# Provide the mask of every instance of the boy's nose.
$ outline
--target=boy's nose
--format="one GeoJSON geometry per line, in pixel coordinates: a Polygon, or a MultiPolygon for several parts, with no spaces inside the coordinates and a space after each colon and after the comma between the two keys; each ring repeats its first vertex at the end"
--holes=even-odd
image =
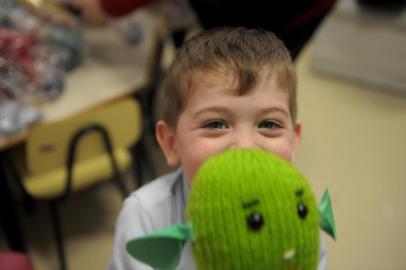
{"type": "Polygon", "coordinates": [[[255,139],[253,135],[248,133],[241,133],[236,135],[234,143],[234,147],[239,148],[252,148],[256,147],[255,139]]]}

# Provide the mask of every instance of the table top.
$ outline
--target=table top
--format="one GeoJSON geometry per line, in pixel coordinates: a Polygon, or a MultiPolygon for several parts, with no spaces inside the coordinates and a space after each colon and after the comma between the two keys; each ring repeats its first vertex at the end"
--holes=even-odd
{"type": "MultiPolygon", "coordinates": [[[[42,104],[39,108],[43,116],[40,123],[60,120],[88,110],[102,104],[131,94],[146,87],[150,80],[151,76],[152,65],[159,39],[163,32],[163,20],[159,15],[147,10],[142,9],[136,12],[134,20],[139,23],[143,30],[142,42],[133,46],[127,45],[114,24],[102,27],[84,27],[83,31],[86,47],[83,62],[66,76],[65,87],[61,95],[53,101],[42,104]]],[[[21,133],[10,137],[0,142],[0,150],[10,147],[23,141],[29,132],[29,128],[21,133]]]]}
{"type": "Polygon", "coordinates": [[[299,83],[298,97],[299,111],[299,120],[302,124],[302,140],[296,158],[296,164],[308,178],[314,188],[317,198],[320,199],[323,192],[327,187],[331,194],[335,213],[338,237],[336,242],[321,234],[327,243],[329,254],[329,270],[348,269],[403,269],[405,264],[404,253],[406,249],[406,213],[404,209],[406,202],[405,192],[406,188],[406,95],[397,94],[390,90],[318,73],[312,67],[312,58],[314,51],[314,41],[311,41],[299,57],[297,63],[297,68],[299,83]]]}

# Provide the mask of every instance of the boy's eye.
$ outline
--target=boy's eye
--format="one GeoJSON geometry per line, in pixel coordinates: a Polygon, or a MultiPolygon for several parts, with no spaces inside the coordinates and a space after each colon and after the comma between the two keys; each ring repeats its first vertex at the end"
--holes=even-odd
{"type": "Polygon", "coordinates": [[[269,120],[265,120],[265,121],[260,122],[258,126],[258,128],[263,129],[272,129],[279,128],[282,126],[274,121],[269,120]]]}
{"type": "Polygon", "coordinates": [[[229,128],[229,126],[226,121],[222,120],[212,120],[203,124],[203,128],[212,129],[222,129],[229,128]]]}

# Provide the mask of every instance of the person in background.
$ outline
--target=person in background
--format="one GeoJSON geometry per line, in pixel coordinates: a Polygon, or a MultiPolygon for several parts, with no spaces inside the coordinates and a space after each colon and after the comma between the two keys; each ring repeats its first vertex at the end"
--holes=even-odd
{"type": "MultiPolygon", "coordinates": [[[[295,60],[320,23],[333,6],[336,0],[314,0],[292,1],[276,1],[272,2],[260,0],[245,1],[239,0],[188,0],[191,6],[195,12],[202,26],[207,29],[224,26],[241,26],[251,28],[260,28],[265,29],[274,33],[283,41],[290,52],[292,59],[295,60]]],[[[78,7],[82,10],[82,15],[87,21],[97,24],[102,24],[106,22],[111,18],[117,18],[123,16],[156,0],[70,0],[78,7]]],[[[174,0],[159,0],[162,1],[176,1],[174,0]]],[[[178,46],[182,42],[177,42],[178,46]]]]}
{"type": "MultiPolygon", "coordinates": [[[[235,148],[256,148],[271,152],[288,161],[293,161],[301,137],[301,126],[297,119],[297,82],[296,73],[288,51],[281,40],[269,31],[239,27],[226,27],[204,31],[185,41],[178,51],[167,75],[164,90],[163,119],[156,123],[156,137],[168,164],[179,167],[176,171],[153,180],[132,193],[125,201],[117,221],[113,251],[109,270],[133,269],[138,270],[152,270],[148,266],[132,258],[126,251],[126,241],[147,234],[170,225],[184,223],[184,214],[187,203],[189,190],[198,169],[206,159],[225,150],[235,148]]],[[[195,266],[190,246],[186,245],[177,270],[194,270],[195,266]]],[[[326,250],[321,242],[318,270],[326,269],[326,250]]]]}

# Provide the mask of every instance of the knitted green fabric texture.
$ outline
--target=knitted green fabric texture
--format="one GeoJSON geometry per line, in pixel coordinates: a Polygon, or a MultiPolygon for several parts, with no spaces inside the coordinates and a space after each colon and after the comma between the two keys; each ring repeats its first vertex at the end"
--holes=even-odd
{"type": "Polygon", "coordinates": [[[199,270],[294,270],[316,270],[318,260],[319,238],[319,215],[314,195],[306,179],[289,163],[267,152],[252,149],[240,150],[236,149],[227,151],[208,159],[200,168],[192,185],[186,212],[186,221],[192,223],[195,229],[195,241],[192,246],[196,265],[199,270]]]}

